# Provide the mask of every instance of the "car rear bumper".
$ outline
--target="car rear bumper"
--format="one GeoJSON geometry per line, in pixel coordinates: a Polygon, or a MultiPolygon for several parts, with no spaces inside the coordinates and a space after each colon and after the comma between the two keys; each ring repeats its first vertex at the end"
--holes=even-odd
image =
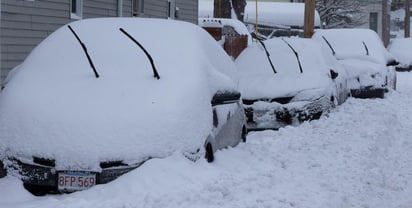
{"type": "Polygon", "coordinates": [[[408,72],[412,71],[412,65],[408,65],[410,66],[406,66],[400,67],[402,66],[398,66],[394,69],[396,69],[396,71],[401,72],[408,72]]]}
{"type": "Polygon", "coordinates": [[[25,186],[36,187],[51,193],[66,192],[64,191],[58,191],[58,173],[66,171],[78,171],[94,173],[96,174],[96,184],[103,184],[107,183],[132,170],[138,167],[143,163],[133,166],[124,166],[104,169],[100,172],[87,171],[83,170],[57,170],[53,167],[44,166],[44,165],[31,164],[22,162],[16,159],[10,159],[4,164],[7,164],[7,171],[13,175],[18,175],[21,179],[25,186]]]}
{"type": "Polygon", "coordinates": [[[351,96],[355,98],[367,99],[368,98],[384,98],[384,95],[387,90],[386,88],[363,88],[359,89],[351,89],[351,96]]]}

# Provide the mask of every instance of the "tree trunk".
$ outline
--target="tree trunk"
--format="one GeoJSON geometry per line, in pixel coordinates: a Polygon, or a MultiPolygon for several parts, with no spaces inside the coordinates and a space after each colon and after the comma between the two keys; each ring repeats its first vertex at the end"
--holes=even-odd
{"type": "Polygon", "coordinates": [[[389,17],[388,19],[389,14],[388,12],[389,8],[388,4],[388,0],[382,0],[382,35],[382,39],[385,47],[387,47],[389,43],[389,17]]]}
{"type": "Polygon", "coordinates": [[[213,17],[216,18],[221,18],[221,0],[214,0],[214,13],[213,17]]]}
{"type": "Polygon", "coordinates": [[[305,3],[305,10],[304,15],[305,13],[304,22],[304,38],[311,38],[314,32],[314,25],[315,7],[315,0],[306,0],[305,3]]]}
{"type": "Polygon", "coordinates": [[[232,0],[232,5],[234,9],[237,16],[237,19],[243,22],[245,6],[246,6],[246,0],[232,0]]]}
{"type": "Polygon", "coordinates": [[[410,36],[410,0],[405,0],[405,21],[404,19],[405,27],[404,26],[405,33],[405,38],[409,38],[410,36]]]}

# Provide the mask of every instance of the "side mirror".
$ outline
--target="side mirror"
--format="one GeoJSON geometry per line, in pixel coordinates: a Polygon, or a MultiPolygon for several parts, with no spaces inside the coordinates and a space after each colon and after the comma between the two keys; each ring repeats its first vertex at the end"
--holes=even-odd
{"type": "Polygon", "coordinates": [[[395,60],[391,60],[387,62],[386,66],[396,66],[400,63],[399,62],[395,60]]]}
{"type": "Polygon", "coordinates": [[[238,102],[241,96],[240,92],[234,91],[218,91],[213,97],[211,102],[212,106],[225,104],[229,104],[238,102]]]}
{"type": "Polygon", "coordinates": [[[339,73],[334,71],[334,70],[331,69],[330,72],[331,78],[334,80],[338,77],[339,73]]]}

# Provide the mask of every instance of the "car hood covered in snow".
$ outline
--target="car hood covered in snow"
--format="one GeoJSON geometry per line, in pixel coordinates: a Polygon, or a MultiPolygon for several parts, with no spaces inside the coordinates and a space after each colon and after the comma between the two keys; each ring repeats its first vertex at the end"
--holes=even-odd
{"type": "Polygon", "coordinates": [[[81,46],[67,26],[63,26],[37,46],[15,72],[0,95],[0,153],[6,153],[0,156],[24,158],[38,157],[56,159],[56,168],[88,168],[92,169],[102,161],[122,160],[128,164],[137,163],[146,158],[153,157],[164,157],[175,151],[193,151],[202,146],[213,127],[211,99],[215,92],[221,90],[236,90],[235,65],[214,40],[204,31],[193,24],[169,20],[130,18],[105,18],[78,21],[70,24],[86,47],[101,78],[96,78],[81,46]],[[161,77],[155,80],[149,60],[140,48],[118,29],[122,28],[142,44],[151,55],[161,77]]]}
{"type": "Polygon", "coordinates": [[[274,73],[264,49],[261,45],[254,44],[243,51],[236,61],[239,72],[239,86],[242,93],[243,99],[269,99],[287,97],[292,97],[302,91],[313,90],[319,94],[314,97],[318,97],[326,94],[326,91],[331,90],[332,81],[329,75],[329,69],[322,55],[320,47],[315,41],[298,38],[275,38],[263,42],[270,54],[270,58],[277,73],[274,73]],[[289,43],[298,54],[302,69],[301,73],[298,61],[294,53],[288,45],[289,43]]]}

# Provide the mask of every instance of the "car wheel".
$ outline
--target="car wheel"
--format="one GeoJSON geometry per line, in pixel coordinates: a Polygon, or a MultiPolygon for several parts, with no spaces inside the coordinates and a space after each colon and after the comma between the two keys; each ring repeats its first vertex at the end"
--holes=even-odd
{"type": "Polygon", "coordinates": [[[2,178],[6,176],[7,174],[5,167],[2,161],[0,161],[0,178],[2,178]]]}
{"type": "Polygon", "coordinates": [[[247,131],[245,126],[243,126],[241,136],[242,142],[246,142],[247,138],[247,131]]]}
{"type": "Polygon", "coordinates": [[[214,161],[214,156],[213,149],[211,143],[208,143],[205,148],[205,157],[207,161],[208,162],[210,163],[214,161]]]}

